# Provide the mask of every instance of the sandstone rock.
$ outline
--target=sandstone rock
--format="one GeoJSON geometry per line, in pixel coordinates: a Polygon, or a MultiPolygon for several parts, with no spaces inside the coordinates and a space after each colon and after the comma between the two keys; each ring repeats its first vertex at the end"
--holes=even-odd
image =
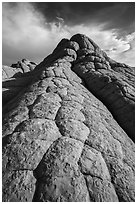
{"type": "Polygon", "coordinates": [[[23,73],[31,71],[36,67],[36,63],[32,62],[30,62],[30,61],[26,59],[22,59],[22,60],[17,62],[17,63],[11,65],[11,67],[16,68],[20,68],[21,69],[23,73]]]}
{"type": "Polygon", "coordinates": [[[27,86],[30,81],[31,79],[32,81],[33,74],[31,75],[23,74],[32,71],[36,67],[36,63],[30,61],[25,59],[21,59],[23,60],[17,62],[16,64],[12,64],[10,67],[6,66],[2,66],[2,99],[3,105],[4,105],[16,96],[22,89],[23,88],[27,86]]]}
{"type": "Polygon", "coordinates": [[[3,182],[7,183],[5,184],[7,185],[3,186],[3,200],[5,200],[8,202],[30,202],[32,201],[35,190],[35,186],[36,180],[34,176],[33,177],[33,172],[29,170],[16,170],[18,171],[8,172],[4,172],[3,175],[3,182]],[[6,187],[9,186],[9,188],[6,187]],[[20,186],[20,188],[17,187],[20,186]]]}
{"type": "Polygon", "coordinates": [[[18,75],[22,74],[22,70],[18,68],[16,69],[14,69],[8,66],[3,65],[2,68],[2,80],[8,79],[9,78],[17,74],[18,72],[18,75]]]}
{"type": "MultiPolygon", "coordinates": [[[[134,80],[135,76],[134,69],[124,64],[120,63],[111,62],[107,57],[106,60],[106,64],[102,63],[103,59],[104,61],[103,51],[99,50],[102,55],[99,62],[97,58],[94,59],[94,64],[90,62],[87,58],[85,54],[81,62],[77,62],[77,64],[73,66],[72,70],[76,72],[85,82],[88,89],[107,106],[107,107],[121,126],[127,133],[131,138],[134,142],[135,136],[135,116],[134,118],[135,111],[134,106],[135,108],[135,101],[134,80]]],[[[95,50],[94,52],[96,53],[98,48],[90,39],[83,35],[78,35],[78,34],[74,36],[73,35],[72,40],[74,40],[81,45],[81,48],[95,50]],[[95,48],[90,49],[91,45],[95,48]]]]}
{"type": "Polygon", "coordinates": [[[13,64],[10,66],[4,66],[3,64],[2,69],[2,80],[3,80],[13,77],[15,78],[17,76],[21,76],[22,73],[28,72],[34,70],[34,68],[35,68],[37,64],[26,59],[21,59],[23,60],[16,62],[18,63],[13,64]]]}
{"type": "Polygon", "coordinates": [[[135,202],[135,194],[134,159],[135,155],[133,137],[135,131],[130,129],[134,127],[134,70],[127,65],[118,63],[112,60],[91,40],[83,35],[77,34],[70,39],[72,40],[63,39],[51,55],[46,58],[30,73],[23,73],[24,79],[29,81],[23,83],[23,77],[21,77],[22,82],[18,79],[14,81],[10,80],[6,83],[8,87],[23,85],[19,94],[15,97],[12,96],[10,101],[4,106],[3,119],[3,202],[109,202],[135,202]]]}

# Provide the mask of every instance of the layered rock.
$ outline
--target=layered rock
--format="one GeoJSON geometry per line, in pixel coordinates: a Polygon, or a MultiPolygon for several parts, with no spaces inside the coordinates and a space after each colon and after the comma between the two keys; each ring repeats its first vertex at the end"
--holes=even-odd
{"type": "Polygon", "coordinates": [[[135,198],[134,191],[134,155],[133,131],[130,129],[133,127],[134,113],[132,107],[134,107],[133,87],[134,87],[132,67],[117,63],[109,58],[97,45],[84,35],[79,34],[74,36],[69,40],[63,39],[58,45],[51,55],[46,58],[30,73],[32,77],[29,85],[24,87],[18,95],[9,102],[7,104],[4,109],[3,120],[3,201],[6,202],[74,202],[133,202],[135,198]],[[126,116],[128,129],[125,128],[121,121],[122,114],[124,120],[126,116]],[[126,86],[128,87],[129,95],[123,91],[126,86]],[[123,107],[123,103],[126,109],[121,109],[119,105],[123,107]],[[127,109],[130,116],[127,116],[127,109]],[[118,110],[121,114],[117,114],[118,110]]]}
{"type": "Polygon", "coordinates": [[[125,65],[127,64],[118,63],[114,61],[107,57],[107,56],[104,52],[100,50],[100,48],[87,37],[78,34],[74,36],[70,39],[79,43],[81,49],[77,51],[78,53],[78,58],[75,62],[72,70],[76,72],[84,81],[88,89],[98,98],[104,103],[111,112],[120,125],[127,133],[132,140],[134,140],[135,134],[135,116],[134,118],[135,110],[135,90],[134,92],[135,84],[135,69],[132,67],[125,65]]]}

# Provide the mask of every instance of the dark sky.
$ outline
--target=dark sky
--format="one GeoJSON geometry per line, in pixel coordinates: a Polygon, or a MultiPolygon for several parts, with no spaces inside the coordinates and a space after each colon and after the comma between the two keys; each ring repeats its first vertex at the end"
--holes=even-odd
{"type": "Polygon", "coordinates": [[[135,3],[133,2],[128,3],[122,2],[108,2],[110,3],[102,2],[48,2],[20,3],[9,3],[3,2],[3,16],[2,20],[3,24],[2,26],[3,30],[3,64],[11,64],[22,58],[27,58],[38,63],[51,52],[62,38],[70,38],[73,34],[80,33],[84,33],[95,41],[100,47],[106,51],[109,56],[119,61],[121,61],[134,66],[134,57],[135,25],[135,3]]]}
{"type": "Polygon", "coordinates": [[[36,3],[36,2],[31,4],[38,10],[43,13],[44,16],[51,22],[55,20],[57,16],[63,18],[66,24],[71,25],[75,25],[83,23],[89,24],[92,22],[100,24],[105,22],[106,24],[106,29],[115,28],[126,33],[134,32],[135,7],[135,3],[132,2],[128,3],[120,2],[122,3],[114,2],[62,2],[58,2],[36,3]]]}

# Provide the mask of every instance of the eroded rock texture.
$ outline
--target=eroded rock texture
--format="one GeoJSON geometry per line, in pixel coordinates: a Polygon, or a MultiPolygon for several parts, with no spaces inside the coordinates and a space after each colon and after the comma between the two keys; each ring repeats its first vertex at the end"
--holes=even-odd
{"type": "Polygon", "coordinates": [[[131,202],[135,201],[134,188],[134,141],[134,69],[124,64],[117,63],[109,58],[97,45],[84,35],[79,34],[74,36],[69,40],[63,39],[58,45],[51,55],[44,59],[31,73],[29,85],[22,89],[18,95],[5,105],[3,116],[3,201],[14,202],[67,202],[131,202]]]}

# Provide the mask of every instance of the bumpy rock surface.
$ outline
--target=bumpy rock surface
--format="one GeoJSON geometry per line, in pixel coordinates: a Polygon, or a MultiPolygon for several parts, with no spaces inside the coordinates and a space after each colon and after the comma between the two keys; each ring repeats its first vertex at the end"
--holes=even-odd
{"type": "MultiPolygon", "coordinates": [[[[131,202],[135,201],[134,155],[134,82],[134,69],[124,64],[117,63],[109,58],[97,45],[84,35],[77,34],[69,40],[63,39],[58,45],[51,55],[44,59],[30,74],[32,76],[28,85],[21,89],[20,93],[3,107],[3,201],[6,202],[107,202],[131,202]]],[[[30,77],[28,72],[26,77],[30,77]]]]}

